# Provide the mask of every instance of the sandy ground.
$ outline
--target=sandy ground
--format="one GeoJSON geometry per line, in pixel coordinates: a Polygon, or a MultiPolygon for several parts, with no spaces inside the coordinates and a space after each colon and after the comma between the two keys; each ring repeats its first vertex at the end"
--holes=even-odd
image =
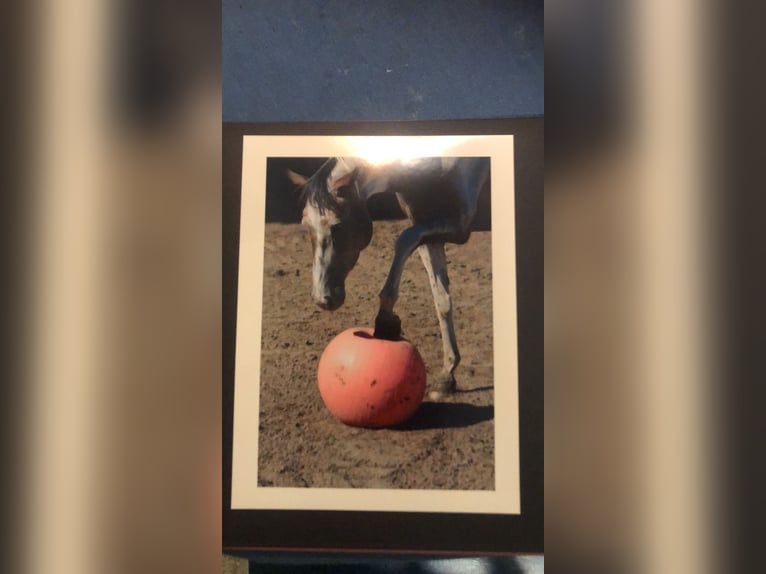
{"type": "MultiPolygon", "coordinates": [[[[378,292],[386,279],[396,235],[407,225],[405,221],[376,221],[373,239],[346,281],[346,304],[335,312],[321,311],[310,299],[311,263],[310,244],[304,230],[297,224],[270,224],[266,226],[264,272],[264,301],[259,438],[259,482],[260,486],[448,489],[485,490],[494,488],[494,438],[491,261],[491,232],[475,232],[465,246],[447,246],[456,330],[462,361],[456,372],[459,393],[435,403],[427,398],[413,418],[400,428],[372,430],[348,427],[334,419],[323,404],[316,385],[316,368],[323,348],[336,334],[352,326],[371,326],[377,311],[378,292]]],[[[417,345],[430,373],[437,374],[442,363],[441,341],[428,278],[417,253],[407,262],[396,310],[402,319],[403,335],[417,345]]]]}

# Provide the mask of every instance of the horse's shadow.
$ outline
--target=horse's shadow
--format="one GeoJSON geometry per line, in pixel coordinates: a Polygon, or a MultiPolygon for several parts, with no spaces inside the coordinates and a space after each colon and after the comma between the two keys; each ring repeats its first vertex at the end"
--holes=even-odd
{"type": "Polygon", "coordinates": [[[433,402],[423,402],[410,420],[392,428],[396,430],[419,430],[449,428],[462,428],[490,420],[494,417],[494,409],[493,405],[485,406],[479,406],[457,402],[447,402],[443,403],[433,402]]]}

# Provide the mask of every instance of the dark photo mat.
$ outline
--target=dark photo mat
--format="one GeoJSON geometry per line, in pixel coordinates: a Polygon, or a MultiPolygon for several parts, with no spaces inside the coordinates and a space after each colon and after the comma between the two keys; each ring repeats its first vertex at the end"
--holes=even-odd
{"type": "Polygon", "coordinates": [[[543,237],[543,118],[431,122],[388,122],[289,124],[224,124],[223,129],[223,422],[223,550],[267,549],[424,552],[444,554],[533,553],[543,551],[543,237]],[[338,511],[230,510],[231,492],[232,430],[238,251],[243,136],[248,135],[455,135],[512,134],[515,139],[515,199],[516,211],[520,453],[521,473],[521,515],[338,511]]]}

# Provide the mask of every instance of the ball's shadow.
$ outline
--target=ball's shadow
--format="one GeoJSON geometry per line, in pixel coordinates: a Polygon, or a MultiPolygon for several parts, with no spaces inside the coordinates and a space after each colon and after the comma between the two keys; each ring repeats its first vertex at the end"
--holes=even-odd
{"type": "Polygon", "coordinates": [[[434,402],[423,402],[410,420],[396,426],[392,430],[419,430],[449,428],[463,428],[490,420],[494,417],[494,409],[493,405],[485,406],[479,406],[457,402],[442,403],[434,402]]]}

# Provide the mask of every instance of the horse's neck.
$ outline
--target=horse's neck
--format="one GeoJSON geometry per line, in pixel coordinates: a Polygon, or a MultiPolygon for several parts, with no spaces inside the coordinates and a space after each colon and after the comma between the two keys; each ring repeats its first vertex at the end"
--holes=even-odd
{"type": "Polygon", "coordinates": [[[348,157],[338,157],[332,176],[335,179],[339,179],[356,170],[355,181],[359,196],[362,201],[365,201],[373,195],[387,191],[390,180],[390,171],[384,166],[379,166],[373,165],[358,158],[348,157]]]}
{"type": "Polygon", "coordinates": [[[390,162],[379,164],[370,163],[358,158],[337,158],[336,166],[333,175],[339,178],[356,170],[355,179],[361,199],[365,201],[374,195],[389,191],[404,179],[414,176],[420,178],[422,173],[444,174],[453,169],[457,158],[439,158],[438,162],[434,162],[434,158],[418,158],[404,162],[395,160],[390,162]]]}
{"type": "Polygon", "coordinates": [[[360,199],[364,202],[371,196],[386,190],[387,184],[387,177],[381,177],[380,170],[358,158],[348,157],[336,157],[336,163],[331,174],[331,179],[336,181],[342,179],[350,173],[355,172],[354,182],[360,199]]]}

